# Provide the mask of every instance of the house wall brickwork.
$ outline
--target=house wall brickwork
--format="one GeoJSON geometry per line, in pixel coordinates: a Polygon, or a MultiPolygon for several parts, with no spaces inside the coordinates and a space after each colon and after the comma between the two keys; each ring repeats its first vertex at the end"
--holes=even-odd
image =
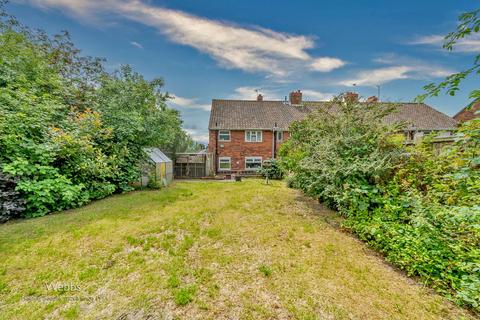
{"type": "MultiPolygon", "coordinates": [[[[209,130],[209,144],[208,151],[214,155],[218,174],[224,171],[218,171],[218,157],[231,157],[231,171],[245,171],[245,157],[260,157],[264,160],[272,158],[273,136],[272,131],[262,131],[263,138],[261,142],[249,142],[245,141],[245,130],[230,130],[230,141],[218,141],[218,130],[209,130]]],[[[284,132],[283,141],[276,141],[276,152],[277,152],[282,142],[288,139],[288,132],[284,132]]]]}
{"type": "Polygon", "coordinates": [[[464,109],[455,115],[453,118],[458,121],[462,123],[473,119],[476,118],[480,117],[480,115],[476,113],[480,108],[480,103],[477,103],[469,110],[464,109]]]}

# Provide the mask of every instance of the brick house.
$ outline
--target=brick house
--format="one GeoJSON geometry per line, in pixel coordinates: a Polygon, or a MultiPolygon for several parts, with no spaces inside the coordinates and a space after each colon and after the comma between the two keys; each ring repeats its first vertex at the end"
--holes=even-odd
{"type": "MultiPolygon", "coordinates": [[[[325,101],[302,101],[302,94],[299,90],[290,93],[288,101],[271,101],[263,100],[263,95],[258,95],[257,100],[233,100],[213,99],[211,109],[209,125],[209,141],[208,150],[214,157],[214,170],[216,174],[245,173],[254,173],[261,167],[263,160],[275,158],[279,147],[288,137],[290,124],[294,121],[304,119],[312,110],[327,106],[332,107],[332,103],[325,101]]],[[[401,103],[396,106],[397,112],[387,116],[384,120],[388,123],[406,122],[405,135],[408,140],[413,140],[419,136],[432,131],[453,131],[457,125],[457,121],[425,104],[411,103],[401,103]]],[[[358,95],[350,92],[345,98],[358,100],[358,95]]],[[[372,103],[376,102],[376,97],[370,97],[367,102],[372,103]]]]}
{"type": "Polygon", "coordinates": [[[461,110],[455,115],[452,117],[456,120],[461,123],[471,120],[475,118],[479,118],[480,116],[480,103],[476,103],[478,104],[474,104],[468,111],[466,107],[461,110]]]}

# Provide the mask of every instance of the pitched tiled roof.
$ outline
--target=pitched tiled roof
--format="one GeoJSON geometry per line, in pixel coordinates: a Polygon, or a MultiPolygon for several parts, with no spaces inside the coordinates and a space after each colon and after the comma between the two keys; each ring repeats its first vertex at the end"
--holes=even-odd
{"type": "MultiPolygon", "coordinates": [[[[304,119],[312,110],[329,106],[335,109],[335,106],[331,102],[321,101],[305,101],[302,106],[291,105],[282,101],[231,100],[227,100],[213,99],[210,116],[209,129],[215,130],[222,129],[236,130],[255,129],[270,130],[275,126],[282,130],[287,130],[293,121],[304,119]]],[[[449,130],[456,127],[457,121],[450,117],[423,103],[400,103],[395,105],[396,111],[385,118],[385,121],[390,124],[401,122],[407,122],[407,130],[449,130]]]]}

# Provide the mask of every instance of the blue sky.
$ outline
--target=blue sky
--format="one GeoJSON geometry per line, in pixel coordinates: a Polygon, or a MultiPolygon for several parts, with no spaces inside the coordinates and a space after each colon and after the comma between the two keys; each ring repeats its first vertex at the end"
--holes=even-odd
{"type": "MultiPolygon", "coordinates": [[[[460,44],[455,52],[447,52],[441,49],[441,37],[455,28],[457,15],[480,6],[480,1],[464,0],[345,1],[211,1],[69,0],[17,0],[7,5],[7,10],[29,26],[41,28],[52,34],[69,29],[77,46],[87,55],[106,57],[108,70],[113,70],[124,64],[129,64],[148,78],[163,77],[166,82],[166,90],[177,97],[170,105],[181,111],[185,129],[197,140],[206,142],[210,102],[212,98],[254,99],[256,88],[268,99],[283,99],[291,90],[302,89],[307,100],[323,100],[341,92],[354,90],[364,97],[376,95],[378,84],[381,89],[381,99],[387,101],[410,101],[422,91],[422,86],[433,81],[438,81],[450,73],[462,70],[471,65],[474,55],[480,51],[480,36],[460,44]]],[[[444,96],[427,100],[430,105],[452,116],[468,103],[468,93],[477,85],[472,78],[465,82],[461,92],[455,97],[444,96]]]]}

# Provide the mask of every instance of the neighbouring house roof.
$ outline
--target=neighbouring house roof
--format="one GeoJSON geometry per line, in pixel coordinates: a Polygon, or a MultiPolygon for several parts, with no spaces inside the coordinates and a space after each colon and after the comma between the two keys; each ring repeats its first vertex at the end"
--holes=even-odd
{"type": "Polygon", "coordinates": [[[457,114],[453,116],[454,119],[460,122],[465,122],[480,117],[480,103],[476,103],[470,108],[466,107],[460,110],[457,114]]]}
{"type": "Polygon", "coordinates": [[[150,160],[155,163],[159,163],[172,162],[172,160],[167,157],[160,149],[156,148],[144,148],[144,150],[147,154],[150,160]]]}
{"type": "MultiPolygon", "coordinates": [[[[255,129],[270,130],[275,126],[280,130],[287,130],[293,121],[304,119],[312,111],[319,108],[326,108],[335,109],[335,105],[331,102],[323,101],[305,101],[300,105],[291,105],[282,101],[231,100],[227,100],[213,99],[210,116],[209,129],[214,130],[224,129],[235,130],[255,129]]],[[[406,130],[451,130],[455,128],[457,124],[456,120],[423,103],[399,103],[394,105],[397,111],[385,117],[385,121],[390,124],[401,122],[407,123],[406,130]]]]}

